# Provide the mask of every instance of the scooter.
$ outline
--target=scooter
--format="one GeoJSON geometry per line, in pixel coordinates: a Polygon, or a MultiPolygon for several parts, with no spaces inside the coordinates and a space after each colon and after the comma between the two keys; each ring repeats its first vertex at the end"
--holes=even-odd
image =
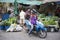
{"type": "Polygon", "coordinates": [[[43,27],[37,26],[39,27],[34,26],[36,27],[32,30],[34,31],[36,31],[37,35],[41,38],[46,38],[47,36],[47,29],[43,27]],[[34,30],[34,29],[35,29],[36,30],[34,30]]]}
{"type": "MultiPolygon", "coordinates": [[[[47,36],[47,29],[43,26],[42,28],[42,25],[38,26],[40,25],[35,25],[33,29],[33,33],[35,30],[37,34],[40,38],[46,38],[47,36]]],[[[25,24],[27,27],[31,25],[29,25],[25,24]]],[[[28,29],[29,31],[29,28],[28,29]]]]}

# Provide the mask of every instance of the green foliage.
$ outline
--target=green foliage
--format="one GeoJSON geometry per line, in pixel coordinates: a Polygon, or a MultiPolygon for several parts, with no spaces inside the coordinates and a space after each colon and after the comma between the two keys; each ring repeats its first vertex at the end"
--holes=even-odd
{"type": "Polygon", "coordinates": [[[13,18],[10,18],[7,20],[2,21],[0,24],[1,25],[6,26],[10,26],[11,23],[15,22],[16,24],[16,19],[17,21],[16,17],[11,17],[13,18]]]}
{"type": "Polygon", "coordinates": [[[49,25],[48,21],[43,21],[43,23],[46,27],[47,26],[49,25]]]}
{"type": "Polygon", "coordinates": [[[56,25],[56,22],[54,21],[58,20],[58,17],[54,16],[50,16],[52,17],[48,17],[42,18],[45,20],[42,20],[44,25],[46,26],[49,25],[56,25]]]}
{"type": "Polygon", "coordinates": [[[58,17],[56,16],[54,16],[50,18],[53,18],[51,19],[58,20],[58,17]]]}
{"type": "Polygon", "coordinates": [[[12,17],[14,18],[9,18],[7,22],[11,23],[16,22],[17,18],[16,20],[16,17],[12,17]]]}
{"type": "Polygon", "coordinates": [[[43,21],[43,23],[45,26],[50,25],[56,25],[55,21],[52,19],[51,19],[47,21],[43,21]]]}
{"type": "Polygon", "coordinates": [[[39,14],[38,16],[38,20],[42,19],[40,18],[45,18],[45,15],[43,14],[39,14]]]}
{"type": "Polygon", "coordinates": [[[56,20],[52,19],[48,21],[49,25],[56,25],[55,21],[56,20]]]}
{"type": "Polygon", "coordinates": [[[5,26],[10,26],[10,23],[9,22],[5,22],[4,25],[5,26]]]}

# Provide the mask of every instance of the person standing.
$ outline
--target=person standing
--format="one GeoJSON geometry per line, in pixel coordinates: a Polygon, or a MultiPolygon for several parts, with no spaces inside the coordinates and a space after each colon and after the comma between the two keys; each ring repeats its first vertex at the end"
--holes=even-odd
{"type": "Polygon", "coordinates": [[[23,26],[25,22],[25,13],[26,15],[25,10],[21,10],[20,15],[19,13],[20,19],[20,25],[23,26]]]}

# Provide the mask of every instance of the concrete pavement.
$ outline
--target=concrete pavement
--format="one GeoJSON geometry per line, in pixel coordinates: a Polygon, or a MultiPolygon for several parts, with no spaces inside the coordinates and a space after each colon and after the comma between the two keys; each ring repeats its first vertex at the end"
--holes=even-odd
{"type": "Polygon", "coordinates": [[[20,32],[10,32],[0,31],[0,40],[60,40],[60,32],[48,32],[48,34],[46,38],[44,39],[42,39],[35,35],[31,34],[31,36],[27,35],[29,34],[24,31],[20,32]]]}

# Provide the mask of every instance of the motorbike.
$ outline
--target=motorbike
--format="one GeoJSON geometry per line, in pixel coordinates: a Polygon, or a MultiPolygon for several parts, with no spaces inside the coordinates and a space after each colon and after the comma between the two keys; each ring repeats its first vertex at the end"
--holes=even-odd
{"type": "MultiPolygon", "coordinates": [[[[33,32],[35,31],[40,38],[46,38],[47,36],[47,29],[43,26],[44,27],[40,27],[41,25],[40,26],[36,25],[34,25],[33,32]]],[[[28,26],[25,22],[26,27],[30,26],[31,27],[29,24],[28,26]]],[[[28,29],[29,31],[29,28],[28,29]]]]}
{"type": "Polygon", "coordinates": [[[44,27],[39,27],[41,26],[36,27],[36,25],[33,29],[33,31],[36,31],[37,35],[41,38],[46,38],[47,36],[47,29],[44,27]]]}

